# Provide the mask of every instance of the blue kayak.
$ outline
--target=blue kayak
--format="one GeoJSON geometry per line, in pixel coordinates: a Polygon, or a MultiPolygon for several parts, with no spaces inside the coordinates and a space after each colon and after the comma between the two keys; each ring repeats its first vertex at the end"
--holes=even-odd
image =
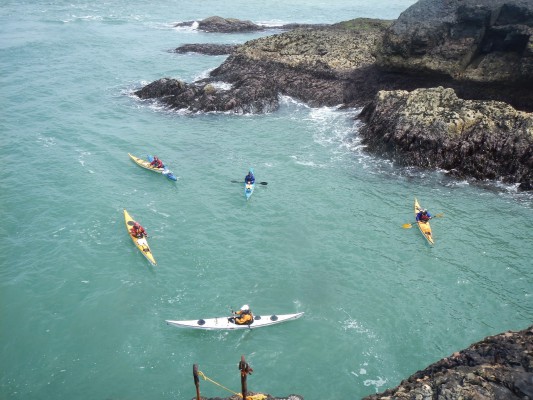
{"type": "MultiPolygon", "coordinates": [[[[246,182],[244,182],[244,193],[247,200],[248,200],[253,193],[255,186],[255,182],[251,184],[246,182]]],[[[253,175],[253,169],[251,168],[249,170],[253,175]]]]}

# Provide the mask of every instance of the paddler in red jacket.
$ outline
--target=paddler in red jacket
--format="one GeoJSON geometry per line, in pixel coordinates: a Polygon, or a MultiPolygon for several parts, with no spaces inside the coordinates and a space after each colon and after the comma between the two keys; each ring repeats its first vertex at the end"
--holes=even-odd
{"type": "Polygon", "coordinates": [[[164,165],[162,161],[156,156],[154,156],[154,158],[150,165],[156,168],[164,168],[164,165]]]}
{"type": "Polygon", "coordinates": [[[421,210],[420,210],[418,214],[416,216],[416,221],[419,222],[428,222],[432,217],[429,212],[425,209],[421,210]]]}
{"type": "Polygon", "coordinates": [[[135,222],[133,226],[130,230],[131,234],[133,237],[140,238],[147,237],[147,234],[144,228],[137,222],[135,222]]]}

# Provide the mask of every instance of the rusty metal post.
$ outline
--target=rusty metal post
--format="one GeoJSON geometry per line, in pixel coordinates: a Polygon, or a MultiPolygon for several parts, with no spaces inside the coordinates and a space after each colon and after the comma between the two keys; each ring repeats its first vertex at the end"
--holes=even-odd
{"type": "Polygon", "coordinates": [[[198,370],[198,366],[199,365],[195,364],[193,366],[193,373],[194,381],[196,389],[196,398],[197,400],[201,400],[200,396],[199,381],[198,370]]]}
{"type": "Polygon", "coordinates": [[[247,396],[247,382],[246,378],[248,374],[252,374],[253,370],[245,361],[244,355],[241,356],[241,360],[239,363],[239,369],[241,372],[241,387],[243,400],[246,400],[247,396]]]}

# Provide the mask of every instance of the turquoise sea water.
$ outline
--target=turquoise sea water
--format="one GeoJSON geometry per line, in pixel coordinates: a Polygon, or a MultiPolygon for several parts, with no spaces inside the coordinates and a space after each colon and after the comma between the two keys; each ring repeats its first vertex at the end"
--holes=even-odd
{"type": "MultiPolygon", "coordinates": [[[[252,20],[257,23],[332,23],[357,17],[395,18],[414,1],[292,1],[226,2],[134,1],[92,2],[51,0],[47,1],[4,1],[0,6],[1,157],[0,231],[3,247],[0,263],[0,399],[191,399],[195,394],[191,370],[195,362],[208,377],[237,392],[241,386],[237,364],[243,354],[255,372],[248,379],[249,390],[281,396],[296,393],[311,399],[358,398],[392,387],[416,371],[488,335],[529,326],[533,320],[532,227],[533,196],[496,183],[475,184],[446,177],[443,173],[400,168],[364,152],[357,135],[356,110],[342,112],[334,108],[310,108],[290,98],[283,98],[281,110],[268,115],[240,116],[220,114],[192,115],[169,111],[131,96],[131,91],[166,75],[191,82],[222,63],[225,58],[190,54],[178,55],[167,51],[189,42],[239,43],[274,32],[217,35],[172,28],[175,22],[201,19],[214,15],[252,20]],[[247,302],[257,314],[306,312],[300,320],[264,329],[241,332],[208,332],[177,329],[166,325],[164,319],[191,319],[224,315],[247,302]],[[158,267],[151,267],[128,238],[121,210],[125,208],[146,227],[158,267]],[[432,212],[446,215],[432,222],[436,245],[430,248],[417,229],[402,229],[402,224],[412,221],[414,196],[432,212]],[[158,154],[178,176],[177,183],[135,166],[126,154],[158,154]],[[246,203],[241,185],[230,182],[242,179],[251,165],[261,184],[246,203]]],[[[204,380],[200,389],[206,398],[232,394],[204,380]]]]}

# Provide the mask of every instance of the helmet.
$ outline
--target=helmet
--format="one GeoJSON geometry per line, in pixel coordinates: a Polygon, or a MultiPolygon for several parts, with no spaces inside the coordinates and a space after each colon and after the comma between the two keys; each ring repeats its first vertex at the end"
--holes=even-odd
{"type": "Polygon", "coordinates": [[[241,307],[241,311],[247,311],[249,310],[249,306],[248,305],[244,305],[241,307]]]}
{"type": "Polygon", "coordinates": [[[427,214],[427,209],[424,209],[422,210],[423,214],[427,214]]]}

